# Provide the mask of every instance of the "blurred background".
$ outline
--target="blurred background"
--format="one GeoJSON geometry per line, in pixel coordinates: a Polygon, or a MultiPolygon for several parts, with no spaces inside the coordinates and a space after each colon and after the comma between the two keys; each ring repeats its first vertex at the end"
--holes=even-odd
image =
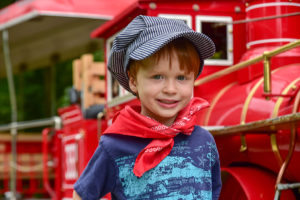
{"type": "MultiPolygon", "coordinates": [[[[63,107],[69,104],[69,98],[68,91],[72,86],[72,61],[77,58],[83,53],[93,53],[95,61],[103,61],[103,46],[100,39],[89,41],[84,47],[66,58],[58,52],[53,51],[48,55],[47,62],[35,62],[39,64],[33,64],[24,62],[18,63],[14,67],[14,75],[13,75],[16,93],[17,110],[18,112],[17,121],[25,121],[50,117],[56,115],[57,108],[63,107]]],[[[1,54],[0,60],[0,124],[6,124],[11,122],[11,107],[9,98],[8,83],[3,58],[1,54]]],[[[11,57],[13,65],[16,59],[13,51],[15,46],[19,45],[20,42],[26,43],[25,39],[21,38],[16,41],[10,33],[10,39],[11,57]]],[[[1,11],[6,7],[16,2],[21,2],[21,1],[11,0],[0,0],[0,7],[1,11]]],[[[40,16],[39,18],[30,21],[47,21],[40,16]]],[[[57,27],[63,19],[62,20],[53,19],[57,27]]],[[[47,37],[47,35],[43,36],[41,31],[41,34],[35,33],[35,37],[47,37]]],[[[89,33],[87,30],[84,36],[89,38],[89,33]]],[[[53,36],[55,33],[55,28],[52,32],[53,36]]],[[[47,44],[43,48],[48,49],[47,44]]],[[[32,132],[32,130],[28,129],[26,131],[32,132]]],[[[62,43],[59,39],[57,43],[62,43]]],[[[2,43],[1,45],[1,52],[2,54],[2,43]]],[[[92,27],[96,28],[97,24],[92,27]]],[[[63,40],[67,38],[59,38],[63,40]]],[[[24,2],[31,2],[29,1],[22,1],[24,2]]],[[[46,25],[41,25],[41,27],[46,25]]],[[[20,31],[22,31],[21,26],[20,31]]]]}

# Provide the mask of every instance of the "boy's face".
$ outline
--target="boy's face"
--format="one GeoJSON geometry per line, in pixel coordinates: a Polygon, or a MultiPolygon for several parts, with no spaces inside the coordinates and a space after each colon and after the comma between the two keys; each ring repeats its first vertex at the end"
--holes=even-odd
{"type": "Polygon", "coordinates": [[[132,91],[138,94],[141,104],[141,114],[148,116],[168,126],[172,125],[177,116],[178,112],[188,104],[191,98],[193,93],[194,79],[195,75],[194,72],[187,73],[187,70],[181,70],[179,64],[177,56],[174,53],[171,58],[172,60],[172,64],[170,67],[169,57],[165,56],[161,57],[159,61],[150,66],[139,67],[135,79],[130,76],[130,80],[129,84],[132,91]]]}

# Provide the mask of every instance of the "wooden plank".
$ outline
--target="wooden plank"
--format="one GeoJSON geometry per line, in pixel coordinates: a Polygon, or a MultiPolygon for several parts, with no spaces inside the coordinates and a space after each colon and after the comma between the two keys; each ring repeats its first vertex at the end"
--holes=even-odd
{"type": "Polygon", "coordinates": [[[105,104],[106,102],[105,98],[95,97],[93,101],[93,103],[97,105],[98,104],[105,104]]]}
{"type": "MultiPolygon", "coordinates": [[[[43,173],[41,172],[36,173],[36,172],[33,174],[28,173],[24,174],[20,175],[20,173],[17,177],[18,180],[31,179],[42,179],[43,177],[43,173]]],[[[5,178],[10,179],[10,173],[8,172],[4,172],[0,171],[0,180],[7,179],[5,178]]],[[[48,174],[50,175],[48,175],[50,179],[54,179],[55,178],[55,174],[54,171],[50,171],[48,174]]]]}
{"type": "MultiPolygon", "coordinates": [[[[18,154],[18,163],[17,167],[18,179],[24,179],[41,178],[43,177],[43,173],[42,154],[40,153],[32,154],[26,153],[28,154],[18,154]]],[[[0,179],[9,178],[10,174],[11,166],[10,167],[11,154],[0,154],[0,179]]],[[[50,167],[49,171],[49,175],[50,177],[54,177],[54,169],[50,167]]],[[[52,156],[49,153],[48,157],[51,159],[52,156]]]]}
{"type": "MultiPolygon", "coordinates": [[[[18,133],[17,137],[17,141],[20,142],[42,142],[42,137],[41,133],[18,133]]],[[[10,133],[0,133],[0,142],[10,142],[12,137],[10,133]]]]}
{"type": "MultiPolygon", "coordinates": [[[[25,164],[32,163],[41,162],[42,160],[42,153],[19,153],[17,156],[19,164],[20,163],[27,163],[25,164]]],[[[3,163],[9,160],[11,160],[11,154],[0,154],[0,163],[3,163]]],[[[48,154],[48,159],[51,159],[52,157],[52,155],[50,154],[48,154]]]]}
{"type": "Polygon", "coordinates": [[[90,70],[91,74],[95,75],[96,76],[105,76],[105,63],[103,62],[94,62],[91,64],[91,68],[90,70]]]}
{"type": "Polygon", "coordinates": [[[91,82],[91,92],[94,93],[103,93],[104,95],[105,91],[105,80],[95,79],[94,78],[91,82]]]}
{"type": "Polygon", "coordinates": [[[72,72],[73,76],[73,85],[76,90],[79,91],[81,90],[82,78],[82,71],[81,66],[82,64],[80,59],[77,59],[73,61],[72,65],[73,73],[72,72]]]}
{"type": "Polygon", "coordinates": [[[90,88],[91,84],[90,83],[91,81],[90,76],[90,72],[89,72],[91,65],[93,62],[93,56],[90,54],[85,54],[81,56],[82,63],[82,67],[83,87],[81,91],[83,92],[83,106],[84,108],[88,108],[88,107],[93,104],[91,103],[93,96],[92,98],[92,93],[90,92],[90,88]]]}

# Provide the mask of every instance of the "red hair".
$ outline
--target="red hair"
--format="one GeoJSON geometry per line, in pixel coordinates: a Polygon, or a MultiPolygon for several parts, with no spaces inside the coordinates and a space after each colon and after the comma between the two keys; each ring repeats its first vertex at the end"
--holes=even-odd
{"type": "Polygon", "coordinates": [[[134,60],[130,62],[130,65],[128,70],[129,76],[130,76],[135,79],[138,71],[139,66],[147,66],[152,65],[156,63],[161,59],[159,58],[166,56],[169,58],[169,63],[171,68],[172,62],[172,57],[174,56],[174,52],[176,56],[177,55],[179,62],[181,71],[182,70],[186,70],[187,73],[194,72],[195,76],[195,80],[199,72],[200,64],[200,58],[198,53],[196,49],[193,45],[188,39],[184,38],[177,38],[171,42],[166,45],[158,51],[149,57],[145,59],[141,60],[134,60]]]}

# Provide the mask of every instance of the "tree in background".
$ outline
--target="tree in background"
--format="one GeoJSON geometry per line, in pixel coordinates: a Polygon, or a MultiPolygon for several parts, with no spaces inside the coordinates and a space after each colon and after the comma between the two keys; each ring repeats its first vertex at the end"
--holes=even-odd
{"type": "MultiPolygon", "coordinates": [[[[35,70],[27,71],[14,75],[17,102],[18,114],[18,121],[24,121],[51,117],[50,101],[49,96],[50,91],[49,86],[49,75],[50,67],[45,67],[35,70]]],[[[56,76],[56,85],[55,94],[58,107],[65,106],[68,102],[68,98],[65,91],[67,88],[72,87],[72,61],[67,61],[51,67],[55,67],[56,76]]],[[[0,124],[4,124],[9,123],[11,118],[10,116],[11,112],[10,107],[7,79],[2,77],[0,80],[0,124]]]]}
{"type": "MultiPolygon", "coordinates": [[[[24,121],[33,120],[52,117],[56,112],[58,108],[69,105],[69,100],[68,91],[72,86],[72,60],[64,61],[60,61],[59,56],[51,66],[45,66],[35,70],[26,70],[26,66],[24,66],[24,70],[20,73],[14,75],[15,88],[16,92],[18,115],[18,121],[24,121]],[[55,74],[53,76],[55,80],[54,96],[51,94],[51,81],[53,81],[50,77],[51,72],[55,74]],[[50,97],[55,96],[54,99],[50,97]]],[[[11,112],[9,95],[7,79],[1,75],[0,82],[0,125],[10,123],[11,121],[11,112]]],[[[103,51],[101,50],[96,51],[98,46],[88,49],[86,53],[94,52],[94,61],[103,61],[103,51]]],[[[17,1],[18,0],[0,0],[0,9],[1,9],[17,1]]],[[[3,67],[3,63],[0,63],[1,67],[3,67]]]]}
{"type": "Polygon", "coordinates": [[[14,3],[15,2],[19,0],[1,0],[0,3],[0,9],[9,5],[10,4],[14,3]]]}
{"type": "MultiPolygon", "coordinates": [[[[68,91],[72,86],[72,60],[67,60],[69,61],[59,62],[53,66],[43,67],[39,69],[26,71],[14,75],[15,86],[17,99],[18,117],[18,121],[25,121],[46,118],[53,116],[50,105],[51,98],[50,97],[50,90],[49,85],[51,80],[49,80],[49,75],[51,67],[55,68],[55,105],[55,115],[58,108],[64,107],[70,104],[69,99],[68,91]]],[[[10,123],[11,117],[10,118],[11,113],[7,80],[6,78],[0,78],[0,125],[10,123]]],[[[103,51],[99,50],[94,53],[94,61],[103,61],[103,51]]]]}

